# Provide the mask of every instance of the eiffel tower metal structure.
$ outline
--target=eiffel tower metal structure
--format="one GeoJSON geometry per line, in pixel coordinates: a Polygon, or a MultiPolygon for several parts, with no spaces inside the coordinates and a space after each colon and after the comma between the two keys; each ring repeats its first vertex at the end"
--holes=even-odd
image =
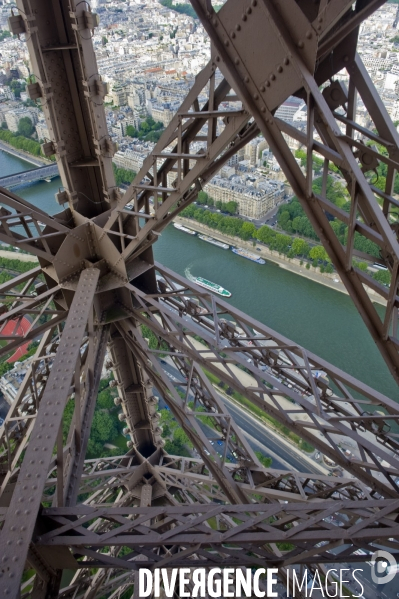
{"type": "Polygon", "coordinates": [[[0,239],[37,257],[39,266],[1,285],[1,330],[11,331],[0,350],[1,356],[31,340],[41,341],[0,432],[1,518],[0,597],[80,599],[139,597],[135,580],[140,567],[277,566],[282,580],[293,565],[322,568],[333,562],[359,562],[381,545],[399,556],[399,404],[154,261],[152,247],[162,232],[233,155],[261,133],[272,150],[394,377],[399,382],[398,295],[398,200],[392,191],[399,162],[399,136],[356,50],[360,24],[384,3],[376,0],[230,0],[216,13],[210,0],[190,0],[211,40],[211,58],[124,196],[120,194],[113,175],[112,158],[115,149],[108,132],[103,103],[107,90],[97,67],[91,36],[99,21],[88,3],[74,0],[18,0],[9,27],[26,40],[34,76],[28,87],[30,97],[43,107],[51,138],[43,147],[47,155],[55,154],[63,186],[57,198],[61,211],[53,217],[4,188],[0,190],[0,239]],[[212,382],[216,377],[280,424],[309,443],[343,469],[342,478],[262,467],[212,382]],[[127,453],[115,458],[85,459],[104,359],[108,350],[107,368],[113,372],[121,420],[126,422],[127,453]],[[156,393],[163,399],[195,448],[197,457],[169,456],[163,448],[156,393]],[[391,272],[391,285],[384,287],[356,266],[354,240],[361,235],[381,248],[377,261],[391,272]],[[307,128],[300,130],[276,117],[276,109],[292,94],[307,103],[307,128]],[[348,213],[329,201],[326,191],[328,174],[338,171],[346,182],[352,206],[348,213]],[[307,168],[302,171],[288,145],[289,137],[299,141],[307,154],[307,168]],[[313,191],[312,157],[324,160],[322,190],[313,191]],[[62,435],[64,409],[71,399],[75,409],[66,443],[62,435]],[[172,360],[185,382],[172,382],[165,372],[162,356],[172,360]],[[374,170],[379,163],[387,165],[386,189],[376,188],[374,170]],[[208,440],[200,424],[205,415],[224,451],[208,440]],[[151,349],[141,330],[143,324],[159,339],[158,349],[151,349]],[[370,288],[386,301],[382,316],[368,296],[370,288]],[[368,127],[357,122],[358,102],[362,102],[370,118],[368,127]],[[31,324],[21,337],[16,334],[22,317],[28,316],[31,324]],[[354,447],[350,458],[339,447],[345,438],[354,447]],[[349,75],[349,86],[340,83],[342,69],[349,75]],[[347,230],[344,242],[337,228],[347,230]]]}

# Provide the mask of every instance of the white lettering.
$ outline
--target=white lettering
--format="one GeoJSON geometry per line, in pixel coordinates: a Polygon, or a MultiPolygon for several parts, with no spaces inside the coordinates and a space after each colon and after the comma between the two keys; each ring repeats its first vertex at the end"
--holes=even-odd
{"type": "Polygon", "coordinates": [[[344,580],[342,579],[343,573],[343,572],[347,571],[351,571],[348,569],[340,569],[340,593],[341,599],[345,597],[351,597],[348,595],[343,595],[342,589],[342,585],[343,583],[347,583],[350,581],[344,580]]]}
{"type": "Polygon", "coordinates": [[[234,578],[231,576],[235,574],[235,569],[231,568],[227,568],[223,569],[223,596],[226,598],[231,598],[235,596],[234,593],[234,589],[228,587],[231,587],[234,583],[234,578]]]}
{"type": "Polygon", "coordinates": [[[261,597],[259,598],[265,597],[265,592],[260,590],[259,587],[259,578],[261,574],[265,574],[266,570],[264,568],[260,568],[256,570],[256,571],[253,578],[253,594],[257,597],[261,597]]]}
{"type": "Polygon", "coordinates": [[[153,577],[152,572],[148,569],[141,568],[139,571],[139,596],[143,598],[148,597],[152,594],[153,581],[153,577]]]}
{"type": "Polygon", "coordinates": [[[168,571],[166,568],[162,568],[161,571],[162,579],[166,597],[173,598],[175,592],[175,588],[178,571],[175,567],[172,569],[170,581],[169,582],[168,575],[168,571]]]}
{"type": "Polygon", "coordinates": [[[192,597],[198,597],[198,591],[201,598],[206,597],[206,570],[203,568],[194,569],[192,578],[194,585],[192,591],[192,597]]]}
{"type": "Polygon", "coordinates": [[[326,591],[327,597],[334,598],[334,597],[338,597],[338,583],[334,580],[329,581],[329,573],[332,572],[337,572],[337,570],[335,569],[331,569],[327,571],[325,585],[326,583],[326,591]],[[335,593],[334,595],[330,595],[328,590],[328,586],[329,584],[333,587],[335,587],[335,593]]]}
{"type": "Polygon", "coordinates": [[[218,597],[222,594],[221,589],[221,580],[214,580],[215,575],[221,573],[221,569],[219,568],[213,568],[209,571],[208,578],[208,594],[212,597],[218,597]]]}
{"type": "Polygon", "coordinates": [[[245,575],[243,570],[237,568],[236,575],[236,597],[238,598],[242,597],[242,591],[245,597],[251,597],[252,591],[252,573],[250,568],[245,568],[245,575]]]}
{"type": "Polygon", "coordinates": [[[159,598],[160,596],[160,574],[159,569],[155,569],[154,572],[153,579],[153,583],[154,597],[159,598]]]}
{"type": "Polygon", "coordinates": [[[354,596],[355,597],[360,597],[362,596],[364,592],[364,588],[362,584],[359,580],[355,575],[356,572],[359,571],[363,572],[363,570],[361,569],[355,569],[352,574],[353,577],[360,586],[361,588],[360,595],[354,596]]]}
{"type": "Polygon", "coordinates": [[[278,597],[278,593],[273,591],[273,586],[277,584],[278,581],[273,577],[273,575],[278,573],[278,569],[277,568],[273,568],[271,569],[267,569],[267,597],[269,598],[278,597]]]}
{"type": "Polygon", "coordinates": [[[305,589],[305,596],[307,596],[307,570],[305,570],[301,583],[300,587],[299,585],[299,581],[297,577],[296,572],[295,570],[292,570],[293,581],[292,593],[293,597],[296,597],[295,593],[297,587],[299,592],[302,592],[302,588],[304,585],[305,589]]]}
{"type": "Polygon", "coordinates": [[[190,580],[189,576],[190,572],[190,568],[181,568],[179,571],[179,587],[180,585],[179,593],[180,597],[190,597],[191,594],[189,589],[185,591],[185,586],[189,584],[190,580]]]}
{"type": "Polygon", "coordinates": [[[318,570],[316,570],[314,576],[311,587],[310,594],[310,598],[312,595],[314,590],[318,590],[321,591],[323,597],[325,596],[324,593],[323,587],[321,582],[318,570]],[[318,586],[315,586],[316,578],[318,582],[318,586]]]}

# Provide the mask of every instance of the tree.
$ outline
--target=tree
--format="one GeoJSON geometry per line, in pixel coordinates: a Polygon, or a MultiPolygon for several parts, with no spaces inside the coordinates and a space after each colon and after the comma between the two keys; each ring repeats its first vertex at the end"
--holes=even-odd
{"type": "Polygon", "coordinates": [[[111,442],[117,435],[117,429],[115,423],[115,419],[110,416],[107,412],[96,412],[94,413],[90,437],[96,442],[111,442]]]}
{"type": "Polygon", "coordinates": [[[248,222],[244,222],[241,228],[240,235],[240,237],[244,240],[248,240],[256,236],[256,229],[253,223],[248,222]]]}
{"type": "Polygon", "coordinates": [[[233,201],[230,201],[224,204],[224,211],[229,213],[229,214],[233,215],[238,213],[238,203],[233,201]]]}
{"type": "Polygon", "coordinates": [[[25,137],[29,137],[33,134],[34,129],[32,121],[29,117],[23,117],[19,120],[18,127],[18,132],[25,137]]]}
{"type": "Polygon", "coordinates": [[[197,202],[201,205],[206,205],[208,202],[208,195],[206,192],[202,191],[201,190],[198,194],[197,202]]]}
{"type": "Polygon", "coordinates": [[[310,258],[314,261],[325,261],[329,262],[330,260],[329,256],[328,255],[323,246],[315,246],[313,247],[312,247],[309,253],[310,258]]]}
{"type": "Polygon", "coordinates": [[[102,45],[105,46],[108,42],[108,40],[106,36],[102,36],[102,45]]]}
{"type": "Polygon", "coordinates": [[[267,226],[268,225],[264,225],[258,229],[257,233],[257,237],[261,242],[266,244],[269,245],[273,242],[276,236],[276,232],[272,228],[267,226]]]}
{"type": "Polygon", "coordinates": [[[331,263],[328,263],[325,269],[326,273],[332,274],[334,271],[334,269],[331,263]]]}
{"type": "Polygon", "coordinates": [[[267,468],[270,468],[272,464],[272,458],[264,455],[264,454],[261,453],[263,452],[257,451],[255,453],[256,456],[259,460],[262,465],[267,468]]]}
{"type": "Polygon", "coordinates": [[[388,286],[390,284],[391,280],[391,274],[389,271],[383,270],[379,270],[379,271],[373,274],[373,278],[384,285],[388,286]]]}
{"type": "Polygon", "coordinates": [[[126,135],[129,136],[133,138],[137,138],[139,134],[137,129],[131,125],[127,125],[126,130],[126,135]]]}
{"type": "Polygon", "coordinates": [[[306,256],[309,254],[310,248],[309,246],[303,239],[299,238],[295,238],[293,241],[292,246],[292,250],[294,253],[294,255],[306,256]]]}
{"type": "Polygon", "coordinates": [[[273,244],[275,249],[280,253],[284,253],[284,254],[288,253],[289,247],[291,244],[292,240],[289,236],[281,234],[276,234],[276,236],[273,244]]]}

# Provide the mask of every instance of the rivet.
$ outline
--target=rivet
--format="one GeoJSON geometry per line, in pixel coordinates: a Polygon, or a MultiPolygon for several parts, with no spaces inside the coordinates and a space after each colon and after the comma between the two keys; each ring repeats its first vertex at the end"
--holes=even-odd
{"type": "Polygon", "coordinates": [[[297,45],[298,47],[298,48],[302,49],[304,46],[304,42],[300,40],[297,45]]]}
{"type": "Polygon", "coordinates": [[[277,68],[278,73],[281,73],[283,70],[283,68],[280,64],[277,68]]]}
{"type": "Polygon", "coordinates": [[[312,33],[311,31],[307,31],[306,34],[306,38],[310,40],[311,38],[312,40],[312,33]]]}
{"type": "Polygon", "coordinates": [[[216,18],[215,17],[212,21],[212,23],[216,28],[218,24],[218,22],[216,18]]]}
{"type": "Polygon", "coordinates": [[[238,24],[236,26],[236,31],[240,31],[241,30],[241,26],[242,25],[238,24]]]}
{"type": "Polygon", "coordinates": [[[216,60],[215,58],[216,62],[220,62],[220,57],[218,56],[216,56],[216,60]]]}
{"type": "Polygon", "coordinates": [[[249,77],[247,76],[245,77],[244,78],[244,82],[247,83],[249,82],[249,77]]]}
{"type": "Polygon", "coordinates": [[[284,60],[284,65],[286,65],[286,67],[289,63],[289,59],[287,56],[284,60]]]}
{"type": "Polygon", "coordinates": [[[256,7],[257,5],[257,0],[252,0],[252,6],[256,7]]]}
{"type": "Polygon", "coordinates": [[[225,46],[228,47],[229,45],[229,40],[225,40],[225,46]]]}
{"type": "Polygon", "coordinates": [[[270,87],[270,82],[268,81],[266,81],[265,85],[267,86],[265,87],[270,87]]]}
{"type": "Polygon", "coordinates": [[[16,556],[15,555],[12,559],[13,562],[17,562],[18,561],[18,557],[16,556]]]}
{"type": "Polygon", "coordinates": [[[248,7],[247,11],[246,11],[249,16],[252,12],[252,8],[250,7],[248,7]]]}
{"type": "Polygon", "coordinates": [[[239,65],[240,62],[238,58],[237,57],[234,61],[236,65],[239,65]]]}
{"type": "Polygon", "coordinates": [[[349,60],[349,58],[346,54],[343,59],[346,64],[349,60]]]}
{"type": "Polygon", "coordinates": [[[276,79],[276,76],[273,74],[270,75],[270,80],[273,81],[276,79]]]}
{"type": "Polygon", "coordinates": [[[260,91],[263,92],[265,91],[265,86],[263,85],[260,86],[260,91]]]}
{"type": "Polygon", "coordinates": [[[233,32],[235,31],[231,32],[231,37],[234,39],[236,36],[235,32],[233,32]]]}
{"type": "Polygon", "coordinates": [[[254,97],[255,100],[258,100],[259,97],[257,93],[255,93],[253,97],[254,97]]]}
{"type": "Polygon", "coordinates": [[[261,109],[261,110],[263,113],[266,112],[266,109],[263,105],[261,109]]]}
{"type": "Polygon", "coordinates": [[[242,19],[244,22],[247,21],[247,17],[246,14],[243,14],[242,17],[242,19]]]}

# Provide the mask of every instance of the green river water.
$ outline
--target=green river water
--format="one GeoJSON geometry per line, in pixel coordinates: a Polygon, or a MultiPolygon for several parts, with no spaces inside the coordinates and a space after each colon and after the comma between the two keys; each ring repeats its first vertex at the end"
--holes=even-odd
{"type": "MultiPolygon", "coordinates": [[[[285,270],[269,262],[264,266],[253,263],[234,254],[230,251],[218,248],[168,226],[154,247],[155,259],[180,274],[187,276],[201,276],[221,285],[233,293],[229,301],[233,305],[351,374],[394,399],[399,399],[397,387],[389,373],[371,337],[348,296],[285,270]]],[[[53,199],[61,184],[59,177],[49,183],[41,182],[12,190],[17,194],[51,214],[55,213],[59,207],[53,199]]],[[[32,168],[31,164],[0,151],[0,177],[32,168]]]]}

